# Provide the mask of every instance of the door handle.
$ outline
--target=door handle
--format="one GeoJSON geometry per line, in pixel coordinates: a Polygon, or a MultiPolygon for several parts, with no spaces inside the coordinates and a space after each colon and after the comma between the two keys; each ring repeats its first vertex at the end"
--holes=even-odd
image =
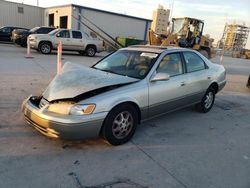
{"type": "Polygon", "coordinates": [[[187,84],[185,82],[181,82],[180,86],[185,86],[187,84]]]}
{"type": "Polygon", "coordinates": [[[206,78],[210,80],[211,78],[211,76],[209,76],[206,78]]]}

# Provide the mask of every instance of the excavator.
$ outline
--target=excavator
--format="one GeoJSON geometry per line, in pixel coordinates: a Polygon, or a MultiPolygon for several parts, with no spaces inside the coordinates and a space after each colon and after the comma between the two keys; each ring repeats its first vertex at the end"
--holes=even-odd
{"type": "Polygon", "coordinates": [[[172,21],[172,26],[171,30],[167,35],[159,34],[158,34],[151,29],[150,28],[148,33],[149,39],[149,44],[151,45],[168,46],[174,46],[178,47],[191,48],[198,51],[203,55],[208,58],[211,58],[213,53],[212,50],[212,45],[213,39],[212,39],[207,36],[202,36],[203,32],[204,22],[201,20],[193,18],[187,17],[183,17],[185,18],[173,18],[172,21]]]}

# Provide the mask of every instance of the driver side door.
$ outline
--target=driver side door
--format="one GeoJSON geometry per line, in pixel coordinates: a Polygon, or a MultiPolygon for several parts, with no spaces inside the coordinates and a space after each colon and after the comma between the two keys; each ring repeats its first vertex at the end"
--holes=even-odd
{"type": "Polygon", "coordinates": [[[66,50],[70,50],[71,42],[70,31],[68,30],[61,30],[63,31],[59,31],[56,35],[55,40],[55,47],[57,48],[59,44],[60,40],[62,43],[62,48],[66,50]]]}

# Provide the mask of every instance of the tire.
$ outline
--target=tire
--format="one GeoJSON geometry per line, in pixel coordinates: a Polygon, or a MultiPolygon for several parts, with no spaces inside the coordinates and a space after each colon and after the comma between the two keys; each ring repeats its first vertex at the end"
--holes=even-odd
{"type": "Polygon", "coordinates": [[[88,46],[85,51],[87,56],[92,57],[94,57],[96,53],[96,49],[95,46],[88,46]]]}
{"type": "Polygon", "coordinates": [[[199,50],[200,53],[207,58],[209,58],[209,55],[207,51],[205,50],[199,50]]]}
{"type": "Polygon", "coordinates": [[[210,111],[213,106],[215,98],[215,90],[212,87],[208,88],[208,89],[202,99],[200,103],[195,106],[197,111],[204,113],[206,113],[210,111]]]}
{"type": "Polygon", "coordinates": [[[40,46],[38,47],[40,52],[43,54],[50,54],[52,50],[52,47],[50,43],[48,42],[42,42],[38,45],[40,46]]]}
{"type": "Polygon", "coordinates": [[[138,112],[132,105],[126,104],[115,107],[110,113],[109,113],[104,122],[102,130],[103,137],[112,145],[120,145],[125,143],[129,141],[133,136],[135,132],[138,122],[138,112]]]}

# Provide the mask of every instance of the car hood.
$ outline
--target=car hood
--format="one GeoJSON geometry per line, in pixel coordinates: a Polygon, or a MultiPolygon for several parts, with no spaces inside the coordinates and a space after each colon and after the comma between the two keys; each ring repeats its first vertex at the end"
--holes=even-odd
{"type": "Polygon", "coordinates": [[[51,102],[52,101],[70,99],[74,98],[85,93],[110,86],[114,86],[126,84],[135,82],[140,79],[137,79],[106,72],[92,68],[86,67],[82,65],[67,62],[63,67],[61,74],[57,74],[51,82],[43,94],[43,98],[51,102]]]}
{"type": "Polygon", "coordinates": [[[29,36],[31,36],[35,38],[36,37],[41,39],[42,38],[50,38],[50,35],[46,34],[32,34],[29,36]]]}

